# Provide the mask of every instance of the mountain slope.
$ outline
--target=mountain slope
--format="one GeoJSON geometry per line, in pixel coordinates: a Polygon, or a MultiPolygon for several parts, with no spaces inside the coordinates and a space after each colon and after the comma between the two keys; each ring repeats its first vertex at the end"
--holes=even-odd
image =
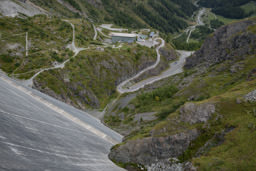
{"type": "Polygon", "coordinates": [[[127,95],[133,100],[126,100],[125,104],[118,102],[109,113],[117,115],[111,116],[119,119],[108,120],[108,125],[117,130],[122,129],[130,130],[136,128],[125,137],[123,143],[112,148],[112,150],[109,156],[114,162],[126,168],[136,168],[139,170],[143,166],[149,169],[160,169],[167,170],[184,168],[189,169],[196,167],[200,170],[232,170],[236,168],[241,168],[247,170],[252,170],[255,166],[254,160],[256,153],[252,152],[255,147],[256,140],[254,134],[256,122],[255,117],[255,98],[256,81],[255,77],[256,61],[256,35],[255,29],[256,23],[256,18],[234,23],[223,27],[219,29],[207,39],[201,49],[188,59],[185,73],[177,75],[166,80],[162,81],[143,92],[127,95]],[[246,163],[239,160],[246,156],[246,163]]]}
{"type": "Polygon", "coordinates": [[[113,49],[107,48],[103,51],[95,50],[87,50],[86,52],[82,52],[62,69],[49,71],[40,74],[34,81],[35,88],[39,89],[41,91],[51,95],[58,99],[83,109],[89,106],[95,108],[104,108],[112,97],[116,95],[115,89],[118,84],[141,70],[154,63],[156,55],[154,50],[145,47],[134,45],[126,45],[119,49],[113,49]]]}
{"type": "Polygon", "coordinates": [[[60,14],[66,16],[70,16],[70,12],[77,16],[89,17],[97,22],[109,22],[114,23],[120,26],[123,26],[135,28],[140,28],[150,26],[159,30],[162,32],[174,32],[184,28],[188,26],[186,19],[190,17],[197,8],[192,4],[190,0],[184,0],[180,1],[174,0],[164,0],[158,1],[154,0],[138,1],[133,0],[125,1],[103,0],[56,0],[46,1],[36,0],[32,0],[32,2],[38,5],[55,14],[60,14]],[[62,4],[62,6],[58,6],[58,4],[62,4]],[[54,6],[55,11],[52,10],[54,6]],[[70,8],[71,5],[74,8],[70,8]]]}
{"type": "MultiPolygon", "coordinates": [[[[234,1],[226,0],[200,0],[199,3],[201,5],[208,8],[212,8],[212,11],[217,14],[229,18],[234,18],[239,19],[251,16],[251,15],[256,13],[255,9],[254,11],[252,10],[246,11],[242,6],[251,2],[254,2],[251,0],[232,0],[234,1]]],[[[255,3],[251,3],[250,5],[255,6],[255,3]]]]}

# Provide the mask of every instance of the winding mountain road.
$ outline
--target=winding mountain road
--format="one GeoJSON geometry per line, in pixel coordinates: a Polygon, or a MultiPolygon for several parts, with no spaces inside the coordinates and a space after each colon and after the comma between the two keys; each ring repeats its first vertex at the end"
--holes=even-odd
{"type": "Polygon", "coordinates": [[[103,33],[101,28],[97,28],[97,31],[102,35],[107,38],[111,38],[111,37],[103,33]]]}
{"type": "Polygon", "coordinates": [[[207,9],[203,8],[201,9],[200,9],[197,16],[196,17],[196,25],[190,26],[186,31],[187,34],[188,32],[188,38],[187,36],[186,42],[189,43],[189,40],[193,31],[195,30],[197,26],[201,26],[204,25],[203,21],[201,19],[206,10],[207,9]]]}
{"type": "Polygon", "coordinates": [[[118,28],[112,28],[113,24],[103,24],[101,25],[100,26],[100,27],[111,31],[115,31],[119,32],[128,31],[128,29],[118,28]]]}
{"type": "Polygon", "coordinates": [[[138,91],[138,90],[143,88],[147,85],[153,84],[155,82],[163,79],[174,75],[179,73],[183,72],[183,67],[185,63],[187,57],[188,57],[194,52],[186,51],[177,51],[180,57],[179,56],[179,60],[170,64],[169,63],[169,68],[161,73],[160,75],[151,77],[134,84],[128,85],[127,84],[136,78],[138,78],[137,77],[129,79],[128,83],[126,80],[123,84],[122,84],[118,86],[118,89],[117,89],[119,93],[128,93],[138,91]],[[128,86],[125,86],[126,85],[128,86]]]}
{"type": "MultiPolygon", "coordinates": [[[[71,26],[73,30],[73,31],[72,35],[73,33],[72,43],[67,47],[70,48],[74,53],[74,55],[70,58],[61,63],[51,67],[41,69],[29,79],[23,82],[24,85],[32,87],[33,86],[33,82],[34,78],[38,76],[41,73],[45,71],[50,70],[61,68],[64,68],[66,63],[70,61],[71,59],[76,57],[81,51],[88,50],[89,48],[90,47],[86,48],[80,48],[76,47],[75,42],[75,28],[74,24],[73,24],[67,20],[64,20],[64,21],[69,23],[71,26]]],[[[97,38],[97,35],[96,36],[97,38]]]]}
{"type": "Polygon", "coordinates": [[[161,57],[160,54],[159,49],[165,46],[165,42],[162,38],[158,38],[153,41],[161,40],[161,44],[156,48],[157,55],[157,59],[155,63],[153,65],[146,68],[141,71],[134,76],[124,81],[117,86],[117,91],[122,94],[128,92],[137,91],[132,89],[131,89],[128,87],[124,88],[128,83],[142,75],[144,73],[150,70],[155,68],[160,62],[161,57]]]}

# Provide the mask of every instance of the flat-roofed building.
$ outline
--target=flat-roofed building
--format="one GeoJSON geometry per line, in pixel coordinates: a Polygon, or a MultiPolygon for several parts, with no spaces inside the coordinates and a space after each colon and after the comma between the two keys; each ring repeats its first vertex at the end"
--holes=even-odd
{"type": "Polygon", "coordinates": [[[120,42],[124,42],[131,43],[135,42],[137,38],[137,35],[136,34],[124,33],[113,33],[111,34],[112,42],[113,43],[120,42]]]}

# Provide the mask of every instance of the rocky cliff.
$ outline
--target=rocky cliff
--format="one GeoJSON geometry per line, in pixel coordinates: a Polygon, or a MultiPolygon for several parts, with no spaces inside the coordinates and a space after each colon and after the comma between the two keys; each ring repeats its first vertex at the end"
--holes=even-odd
{"type": "MultiPolygon", "coordinates": [[[[178,128],[174,128],[178,133],[172,135],[166,136],[162,136],[162,133],[167,131],[163,129],[157,130],[151,130],[151,137],[141,139],[131,140],[127,141],[124,145],[113,147],[109,156],[112,160],[118,163],[135,163],[150,168],[151,165],[158,164],[165,161],[173,158],[177,158],[185,152],[188,148],[191,142],[197,138],[200,134],[200,131],[196,129],[186,129],[182,131],[178,128]]],[[[179,123],[187,124],[206,123],[211,117],[215,112],[215,105],[208,103],[199,104],[191,103],[187,103],[180,109],[179,116],[175,117],[174,122],[169,124],[181,124],[179,123]]]]}
{"type": "Polygon", "coordinates": [[[118,146],[113,148],[112,149],[110,154],[109,157],[116,162],[125,163],[137,163],[141,164],[145,166],[149,166],[153,163],[157,163],[162,160],[172,158],[176,158],[182,154],[188,147],[191,141],[195,139],[199,134],[197,130],[189,130],[189,131],[176,134],[171,136],[165,137],[150,137],[142,139],[135,140],[125,144],[119,147],[118,146]]]}
{"type": "Polygon", "coordinates": [[[33,16],[39,14],[45,14],[45,11],[39,7],[35,6],[34,4],[29,1],[23,0],[16,1],[8,0],[1,0],[0,7],[0,14],[2,14],[4,16],[14,17],[20,14],[24,14],[28,16],[33,16]]]}
{"type": "Polygon", "coordinates": [[[191,57],[187,59],[185,66],[188,69],[197,66],[210,66],[215,64],[220,63],[226,60],[230,60],[238,58],[243,58],[245,54],[251,55],[256,53],[256,35],[252,32],[248,31],[248,27],[252,25],[256,24],[256,19],[252,19],[250,20],[246,20],[239,22],[234,23],[224,26],[219,29],[212,35],[206,39],[203,45],[200,50],[196,51],[191,57]]]}

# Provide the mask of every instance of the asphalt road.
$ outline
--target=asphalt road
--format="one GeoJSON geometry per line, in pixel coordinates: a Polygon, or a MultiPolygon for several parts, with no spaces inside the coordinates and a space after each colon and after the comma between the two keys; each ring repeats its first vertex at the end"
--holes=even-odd
{"type": "Polygon", "coordinates": [[[138,91],[138,90],[143,88],[147,85],[153,84],[155,82],[160,80],[177,74],[183,72],[183,67],[186,61],[186,58],[190,56],[190,55],[194,53],[191,51],[176,51],[179,53],[179,57],[180,56],[178,61],[173,62],[169,64],[169,68],[161,73],[161,74],[156,76],[150,77],[135,84],[128,85],[127,87],[122,87],[122,93],[124,92],[126,93],[138,91]]]}
{"type": "Polygon", "coordinates": [[[206,10],[207,9],[203,8],[201,9],[200,9],[197,16],[196,17],[196,25],[192,26],[189,27],[186,32],[188,33],[188,38],[187,36],[186,42],[189,43],[189,39],[190,39],[192,33],[196,28],[198,26],[204,25],[203,20],[202,22],[202,17],[204,14],[206,10]]]}
{"type": "Polygon", "coordinates": [[[56,100],[35,90],[29,88],[23,87],[17,83],[0,75],[0,153],[0,170],[35,171],[97,171],[101,170],[108,171],[115,171],[122,170],[109,160],[107,156],[112,145],[121,141],[122,136],[103,125],[100,121],[84,112],[56,100]]]}
{"type": "Polygon", "coordinates": [[[155,42],[160,39],[161,43],[156,49],[157,54],[157,58],[156,62],[152,65],[144,69],[138,73],[134,76],[120,83],[117,87],[117,91],[121,94],[129,92],[133,92],[138,90],[139,89],[144,87],[144,85],[142,85],[139,87],[134,88],[130,87],[127,87],[127,83],[128,84],[133,80],[137,78],[143,74],[144,73],[150,70],[155,68],[159,63],[161,59],[160,52],[159,54],[159,49],[165,46],[165,41],[161,38],[157,38],[153,41],[155,42]]]}

